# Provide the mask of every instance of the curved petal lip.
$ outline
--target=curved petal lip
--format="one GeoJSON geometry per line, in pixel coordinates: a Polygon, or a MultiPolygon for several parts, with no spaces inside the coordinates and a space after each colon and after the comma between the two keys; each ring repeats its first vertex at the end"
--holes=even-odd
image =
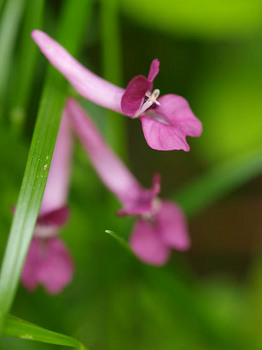
{"type": "Polygon", "coordinates": [[[158,74],[159,73],[159,69],[160,63],[158,59],[154,59],[151,63],[149,72],[148,76],[148,80],[151,82],[153,82],[155,78],[158,74]]]}
{"type": "Polygon", "coordinates": [[[69,218],[70,212],[70,210],[68,206],[64,206],[62,207],[51,211],[39,216],[37,220],[37,224],[45,226],[54,226],[58,227],[62,226],[66,224],[69,218]]]}
{"type": "Polygon", "coordinates": [[[146,92],[150,92],[153,86],[153,82],[155,78],[159,72],[159,67],[160,63],[158,59],[154,59],[151,64],[149,71],[148,78],[142,75],[136,76],[129,82],[123,95],[121,102],[121,107],[124,114],[128,116],[133,117],[138,112],[142,105],[144,101],[146,96],[146,92]]]}
{"type": "Polygon", "coordinates": [[[145,96],[146,92],[151,90],[152,88],[152,83],[145,77],[141,75],[133,78],[128,84],[121,101],[121,106],[122,112],[126,115],[131,117],[135,115],[136,113],[141,107],[145,98],[145,96]]]}
{"type": "Polygon", "coordinates": [[[198,137],[202,134],[202,124],[200,120],[195,116],[187,100],[181,96],[173,94],[167,94],[162,96],[158,100],[160,105],[155,108],[154,112],[167,119],[170,124],[180,129],[185,136],[198,137]]]}

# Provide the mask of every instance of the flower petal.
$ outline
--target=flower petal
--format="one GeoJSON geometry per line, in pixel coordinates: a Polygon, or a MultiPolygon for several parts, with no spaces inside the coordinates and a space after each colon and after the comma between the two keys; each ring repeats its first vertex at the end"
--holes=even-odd
{"type": "Polygon", "coordinates": [[[71,256],[63,242],[57,238],[53,238],[45,240],[37,238],[33,238],[27,256],[22,274],[21,281],[24,286],[30,291],[35,290],[38,285],[42,284],[50,294],[57,294],[67,285],[71,282],[74,268],[71,256]]]}
{"type": "Polygon", "coordinates": [[[163,201],[161,205],[160,209],[156,216],[157,225],[159,230],[159,234],[160,234],[165,244],[170,247],[179,250],[187,250],[190,245],[190,239],[188,233],[187,225],[185,216],[183,212],[179,206],[173,202],[169,201],[163,201]]]}
{"type": "Polygon", "coordinates": [[[97,104],[115,111],[121,113],[121,100],[124,90],[108,82],[94,74],[84,67],[76,60],[60,45],[46,34],[38,30],[34,30],[32,33],[32,37],[39,47],[42,52],[50,62],[54,66],[58,69],[79,93],[81,95],[97,104]]]}
{"type": "Polygon", "coordinates": [[[155,174],[153,177],[152,188],[150,189],[143,189],[143,191],[140,191],[140,194],[136,201],[130,202],[130,204],[129,205],[125,205],[125,207],[117,212],[118,216],[133,215],[144,215],[142,214],[152,213],[154,210],[155,200],[160,191],[160,178],[161,180],[160,174],[155,174]]]}
{"type": "Polygon", "coordinates": [[[151,64],[148,76],[148,80],[151,82],[153,82],[153,81],[158,74],[159,73],[159,69],[160,63],[158,59],[154,59],[151,64]]]}
{"type": "MultiPolygon", "coordinates": [[[[43,218],[47,214],[51,221],[61,218],[61,214],[66,214],[67,208],[65,206],[67,200],[69,185],[71,174],[72,148],[72,137],[69,118],[66,111],[64,111],[60,126],[54,151],[50,169],[44,194],[40,211],[39,219],[43,218]],[[55,215],[52,215],[53,211],[55,215]]],[[[62,223],[54,222],[54,226],[61,226],[62,223]]],[[[53,223],[46,223],[51,225],[53,223]]]]}
{"type": "Polygon", "coordinates": [[[61,292],[63,288],[69,284],[72,280],[74,268],[72,259],[70,254],[67,249],[66,245],[60,239],[56,238],[48,239],[48,244],[44,258],[42,258],[40,267],[38,271],[38,279],[39,283],[43,285],[47,291],[51,294],[56,294],[61,292]]]}
{"type": "Polygon", "coordinates": [[[141,117],[143,132],[148,145],[153,149],[166,151],[169,150],[177,150],[181,149],[188,152],[190,148],[186,140],[186,136],[199,137],[202,132],[202,124],[194,115],[187,101],[182,97],[170,94],[169,95],[165,95],[159,98],[160,105],[146,113],[145,116],[141,117]]]}
{"type": "Polygon", "coordinates": [[[149,264],[153,265],[160,266],[166,263],[169,257],[170,253],[169,249],[160,236],[156,226],[153,223],[143,219],[139,219],[136,223],[132,234],[130,238],[130,247],[139,258],[143,261],[149,264]]]}
{"type": "Polygon", "coordinates": [[[32,291],[36,289],[38,285],[38,281],[37,272],[39,268],[40,264],[39,256],[40,240],[35,238],[33,238],[30,245],[25,262],[22,273],[21,278],[21,282],[27,290],[32,291]]]}
{"type": "Polygon", "coordinates": [[[152,87],[152,83],[145,77],[141,75],[135,77],[129,82],[125,91],[122,98],[121,103],[122,112],[126,115],[132,117],[136,114],[136,113],[141,107],[144,101],[146,92],[151,91],[152,87]]]}
{"type": "Polygon", "coordinates": [[[68,206],[64,206],[62,207],[57,209],[39,216],[37,220],[37,225],[49,226],[53,226],[60,227],[64,225],[68,220],[70,211],[68,206]]]}

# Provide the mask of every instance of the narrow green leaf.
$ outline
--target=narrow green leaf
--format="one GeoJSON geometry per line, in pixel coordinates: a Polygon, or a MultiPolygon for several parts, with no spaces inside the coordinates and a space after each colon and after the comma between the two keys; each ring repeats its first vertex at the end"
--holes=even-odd
{"type": "Polygon", "coordinates": [[[57,72],[50,70],[42,98],[36,125],[30,149],[26,168],[19,196],[8,242],[3,261],[0,278],[0,321],[4,321],[2,319],[9,310],[15,294],[23,264],[32,236],[36,220],[38,215],[52,157],[52,155],[65,98],[65,94],[61,85],[60,77],[57,72]]]}
{"type": "Polygon", "coordinates": [[[110,230],[106,230],[105,232],[117,240],[118,242],[119,243],[126,249],[131,253],[133,254],[133,253],[128,244],[123,238],[116,233],[110,230]]]}
{"type": "Polygon", "coordinates": [[[1,69],[0,80],[0,115],[2,115],[4,111],[5,101],[5,94],[7,86],[10,71],[13,63],[12,58],[12,54],[15,43],[17,32],[20,24],[20,20],[22,16],[25,0],[8,0],[5,4],[1,18],[0,27],[0,65],[1,69]]]}
{"type": "Polygon", "coordinates": [[[258,175],[262,172],[262,148],[241,156],[224,164],[220,164],[183,188],[173,197],[180,204],[189,217],[197,214],[219,199],[222,198],[232,191],[258,175]]]}
{"type": "Polygon", "coordinates": [[[3,334],[10,336],[27,340],[35,341],[52,344],[76,348],[80,350],[87,350],[87,348],[77,340],[71,337],[55,332],[45,329],[34,324],[20,319],[13,316],[8,315],[6,319],[3,331],[3,334]]]}
{"type": "MultiPolygon", "coordinates": [[[[56,71],[51,66],[49,69],[41,101],[35,129],[30,149],[25,172],[11,229],[8,242],[3,261],[0,277],[0,331],[2,329],[6,315],[8,314],[14,298],[19,281],[23,265],[33,233],[35,224],[41,204],[57,134],[66,95],[65,87],[66,83],[65,79],[56,71]]],[[[69,0],[63,5],[65,6],[57,36],[59,41],[67,43],[66,47],[74,54],[77,49],[80,45],[82,38],[82,34],[86,24],[87,19],[90,13],[90,0],[69,0]]]]}
{"type": "Polygon", "coordinates": [[[16,79],[13,79],[13,84],[11,93],[12,97],[11,103],[12,107],[10,118],[13,123],[14,127],[20,131],[25,118],[25,110],[31,89],[31,85],[33,81],[35,67],[36,65],[36,61],[39,50],[31,38],[31,33],[34,28],[41,29],[42,25],[43,12],[45,0],[28,0],[26,4],[25,13],[25,18],[24,18],[19,52],[18,53],[17,66],[15,73],[16,79]]]}

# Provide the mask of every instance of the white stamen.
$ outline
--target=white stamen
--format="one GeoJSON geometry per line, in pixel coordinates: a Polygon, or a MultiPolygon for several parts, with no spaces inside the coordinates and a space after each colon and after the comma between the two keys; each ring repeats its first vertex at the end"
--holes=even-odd
{"type": "Polygon", "coordinates": [[[148,99],[143,103],[141,107],[138,111],[133,118],[137,118],[138,117],[149,108],[154,104],[158,105],[159,107],[160,103],[157,100],[160,94],[160,90],[159,89],[155,89],[151,94],[148,90],[145,95],[148,99]]]}
{"type": "Polygon", "coordinates": [[[157,97],[158,98],[160,94],[160,90],[159,89],[155,89],[150,95],[150,92],[148,92],[146,93],[146,97],[148,97],[148,101],[149,100],[153,103],[157,103],[155,104],[159,105],[161,104],[157,101],[157,97]]]}

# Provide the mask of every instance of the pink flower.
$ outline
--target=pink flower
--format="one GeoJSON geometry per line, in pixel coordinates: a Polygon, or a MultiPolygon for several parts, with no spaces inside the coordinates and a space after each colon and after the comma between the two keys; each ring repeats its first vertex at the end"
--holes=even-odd
{"type": "Polygon", "coordinates": [[[68,115],[64,112],[60,127],[45,191],[38,219],[36,225],[33,238],[30,246],[24,266],[21,279],[22,284],[30,291],[35,290],[38,285],[43,285],[49,294],[57,294],[67,285],[71,282],[74,268],[71,256],[65,244],[57,236],[62,226],[66,224],[69,214],[69,209],[66,205],[70,176],[72,144],[68,115]]]}
{"type": "Polygon", "coordinates": [[[160,92],[157,88],[152,92],[153,82],[159,71],[159,61],[156,59],[152,61],[149,72],[148,78],[141,75],[133,78],[128,85],[126,90],[118,87],[108,82],[97,76],[84,67],[78,62],[61,46],[46,34],[37,30],[33,30],[32,37],[47,58],[66,78],[81,95],[97,104],[133,118],[140,118],[145,138],[149,146],[154,149],[161,150],[180,150],[189,151],[190,148],[186,140],[186,136],[198,137],[202,132],[202,127],[201,123],[193,114],[187,101],[182,97],[172,94],[165,95],[158,98],[160,92]]]}
{"type": "Polygon", "coordinates": [[[154,265],[163,265],[168,260],[170,253],[170,248],[181,250],[186,250],[190,244],[185,217],[182,211],[177,204],[167,200],[161,201],[157,196],[160,190],[160,178],[158,174],[154,176],[152,189],[148,190],[143,188],[120,160],[107,145],[90,119],[74,99],[68,99],[66,108],[70,116],[73,128],[88,154],[91,161],[98,174],[104,183],[115,195],[123,205],[123,209],[118,212],[119,215],[137,215],[137,220],[130,239],[130,245],[135,254],[142,260],[147,263],[154,265]]]}

